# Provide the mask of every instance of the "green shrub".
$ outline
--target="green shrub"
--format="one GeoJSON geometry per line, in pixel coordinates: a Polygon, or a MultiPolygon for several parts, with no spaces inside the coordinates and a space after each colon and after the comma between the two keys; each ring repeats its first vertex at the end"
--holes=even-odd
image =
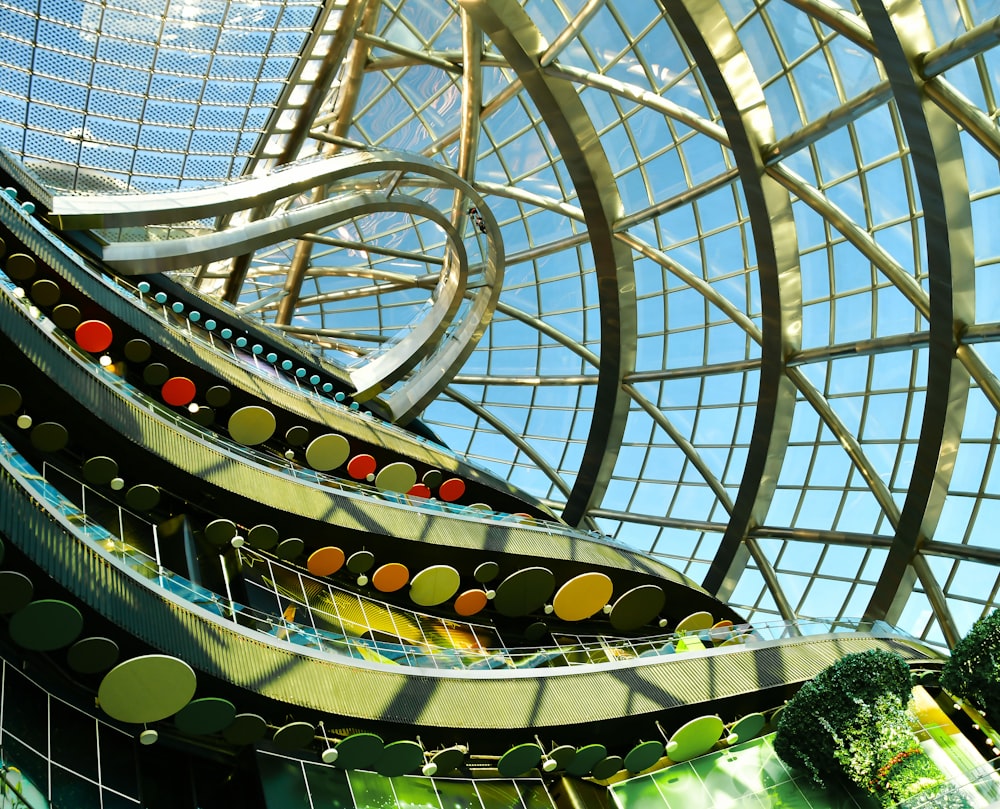
{"type": "Polygon", "coordinates": [[[950,692],[963,698],[992,718],[996,718],[1000,709],[1000,608],[977,621],[963,639],[956,645],[944,667],[941,679],[942,686],[950,692]]]}

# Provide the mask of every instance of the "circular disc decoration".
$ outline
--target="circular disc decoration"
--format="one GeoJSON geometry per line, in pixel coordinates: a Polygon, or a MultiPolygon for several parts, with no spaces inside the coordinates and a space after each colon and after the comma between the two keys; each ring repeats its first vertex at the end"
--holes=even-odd
{"type": "Polygon", "coordinates": [[[204,532],[204,537],[210,544],[221,547],[229,543],[237,533],[237,527],[233,522],[227,519],[216,519],[206,525],[204,532]]]}
{"type": "Polygon", "coordinates": [[[374,563],[374,554],[366,550],[361,550],[354,553],[349,556],[346,563],[348,570],[353,573],[358,574],[364,573],[371,569],[374,563]]]}
{"type": "Polygon", "coordinates": [[[517,571],[506,577],[497,587],[494,602],[495,608],[502,614],[509,617],[525,616],[542,607],[551,595],[555,585],[553,573],[547,569],[540,567],[532,567],[517,571]]]}
{"type": "Polygon", "coordinates": [[[724,726],[722,720],[717,716],[702,716],[690,721],[677,730],[671,737],[666,749],[666,753],[672,761],[677,762],[685,761],[704,754],[718,741],[723,731],[724,726]]]}
{"type": "Polygon", "coordinates": [[[252,713],[237,714],[232,722],[223,732],[223,737],[230,743],[239,746],[253,744],[261,740],[267,732],[267,725],[263,717],[252,713]]]}
{"type": "Polygon", "coordinates": [[[592,768],[591,776],[597,780],[605,780],[610,778],[623,768],[623,759],[619,756],[615,755],[605,757],[592,768]]]}
{"type": "Polygon", "coordinates": [[[305,444],[309,439],[309,432],[307,428],[298,424],[288,429],[285,434],[285,438],[288,443],[293,446],[300,446],[305,444]]]}
{"type": "Polygon", "coordinates": [[[119,647],[113,640],[103,637],[93,636],[78,640],[69,649],[67,653],[67,660],[69,667],[81,674],[93,674],[110,669],[118,660],[119,654],[119,647]]]}
{"type": "Polygon", "coordinates": [[[264,407],[250,405],[239,409],[232,414],[229,420],[228,427],[231,438],[238,443],[251,446],[263,443],[272,437],[276,428],[275,416],[264,407]]]}
{"type": "Polygon", "coordinates": [[[32,256],[22,253],[15,253],[10,255],[6,262],[5,269],[6,274],[11,278],[15,280],[21,281],[29,279],[35,274],[36,270],[35,260],[32,256]]]}
{"type": "Polygon", "coordinates": [[[455,746],[437,752],[432,755],[430,759],[433,763],[437,765],[437,771],[436,775],[443,776],[457,769],[463,765],[468,754],[467,750],[462,747],[455,746]]]}
{"type": "Polygon", "coordinates": [[[218,408],[227,406],[231,399],[231,392],[227,387],[217,385],[209,388],[205,394],[207,403],[213,407],[218,408]]]}
{"type": "Polygon", "coordinates": [[[11,637],[19,645],[32,651],[50,651],[68,646],[79,636],[83,626],[82,614],[75,606],[63,601],[51,599],[32,601],[13,615],[10,620],[9,629],[11,637]]]}
{"type": "Polygon", "coordinates": [[[161,396],[166,403],[173,406],[185,406],[192,402],[196,394],[196,387],[193,381],[186,377],[172,377],[165,382],[161,389],[161,396]]]}
{"type": "Polygon", "coordinates": [[[158,488],[150,484],[136,484],[128,490],[125,497],[127,505],[131,508],[138,511],[146,511],[156,507],[159,503],[160,499],[160,493],[158,488]]]}
{"type": "Polygon", "coordinates": [[[405,493],[409,496],[427,499],[431,497],[431,491],[424,483],[418,483],[413,486],[405,493]]]}
{"type": "Polygon", "coordinates": [[[100,706],[109,716],[120,721],[134,723],[156,722],[166,718],[177,712],[189,702],[195,693],[197,682],[195,673],[189,665],[180,659],[165,655],[154,654],[134,658],[122,662],[106,674],[99,687],[98,698],[100,706]]]}
{"type": "Polygon", "coordinates": [[[714,625],[714,617],[708,611],[699,611],[687,616],[679,621],[674,631],[678,633],[691,632],[696,632],[709,629],[714,625]]]}
{"type": "Polygon", "coordinates": [[[441,499],[447,502],[453,502],[463,495],[466,487],[464,481],[458,478],[451,478],[442,483],[438,492],[441,499]]]}
{"type": "Polygon", "coordinates": [[[341,466],[348,458],[350,451],[350,444],[344,436],[333,433],[329,433],[317,437],[310,442],[305,452],[306,462],[314,469],[325,472],[341,466]]]}
{"type": "Polygon", "coordinates": [[[52,306],[57,303],[61,295],[61,291],[59,285],[54,281],[47,279],[36,280],[32,285],[30,293],[33,301],[37,306],[46,307],[52,306]]]}
{"type": "Polygon", "coordinates": [[[413,602],[421,606],[436,606],[451,598],[458,589],[460,582],[460,575],[455,568],[445,565],[436,565],[424,569],[414,576],[410,590],[410,597],[413,602]]]}
{"type": "Polygon", "coordinates": [[[214,422],[215,416],[215,412],[212,407],[202,406],[195,413],[191,415],[191,419],[196,423],[203,426],[209,426],[214,422]]]}
{"type": "Polygon", "coordinates": [[[227,700],[219,698],[201,698],[190,702],[178,712],[174,718],[175,725],[181,732],[192,735],[208,735],[217,733],[229,726],[236,716],[235,706],[227,700]]]}
{"type": "Polygon", "coordinates": [[[662,588],[656,585],[648,584],[633,588],[622,595],[614,602],[610,616],[610,622],[617,631],[629,631],[637,629],[655,618],[663,608],[666,596],[662,588]]]}
{"type": "Polygon", "coordinates": [[[82,467],[83,475],[86,481],[94,485],[105,485],[110,483],[112,479],[118,476],[118,464],[114,459],[107,456],[93,456],[85,461],[82,467]]]}
{"type": "Polygon", "coordinates": [[[138,363],[145,363],[150,357],[152,352],[150,344],[145,339],[135,338],[126,342],[123,349],[124,356],[129,362],[138,363]]]}
{"type": "Polygon", "coordinates": [[[396,462],[383,467],[376,476],[375,485],[380,491],[388,491],[402,493],[408,491],[416,484],[417,478],[415,470],[408,462],[396,462]]]}
{"type": "Polygon", "coordinates": [[[143,371],[143,379],[145,383],[151,386],[162,386],[170,377],[170,373],[168,367],[162,363],[154,362],[146,366],[143,371]]]}
{"type": "Polygon", "coordinates": [[[307,568],[312,575],[323,577],[329,576],[335,573],[344,565],[345,555],[342,549],[334,546],[328,546],[314,551],[307,560],[307,568]]]}
{"type": "Polygon", "coordinates": [[[20,392],[12,386],[5,384],[0,384],[0,416],[11,415],[19,410],[22,404],[22,398],[20,392]]]}
{"type": "Polygon", "coordinates": [[[591,744],[578,749],[573,759],[566,767],[566,772],[571,775],[578,777],[583,777],[589,774],[595,765],[607,756],[607,748],[602,744],[591,744]]]}
{"type": "Polygon", "coordinates": [[[497,768],[501,775],[509,778],[523,775],[537,766],[541,760],[542,750],[536,743],[525,743],[511,748],[500,757],[497,768]]]}
{"type": "Polygon", "coordinates": [[[113,334],[111,327],[105,322],[98,320],[87,320],[80,323],[75,329],[75,339],[79,346],[87,352],[94,353],[105,351],[112,344],[113,334]]]}
{"type": "Polygon", "coordinates": [[[526,627],[523,634],[526,640],[533,643],[541,640],[549,631],[548,625],[543,621],[536,621],[526,627]]]}
{"type": "Polygon", "coordinates": [[[11,613],[21,609],[30,602],[33,595],[33,583],[27,576],[19,572],[5,570],[0,572],[0,614],[11,613]]]}
{"type": "Polygon", "coordinates": [[[279,543],[275,551],[275,555],[280,559],[287,561],[294,559],[302,553],[304,549],[304,541],[300,538],[287,538],[279,543]]]}
{"type": "Polygon", "coordinates": [[[75,305],[64,303],[56,306],[51,313],[51,320],[61,329],[67,332],[73,330],[80,322],[82,318],[81,312],[75,305]]]}
{"type": "Polygon", "coordinates": [[[474,572],[474,577],[477,582],[484,583],[490,582],[498,575],[499,569],[499,565],[494,561],[486,561],[477,566],[474,572]]]}
{"type": "Polygon", "coordinates": [[[746,715],[733,724],[730,729],[730,738],[734,739],[729,744],[734,744],[751,739],[758,735],[764,728],[766,720],[763,714],[757,712],[746,715]]]}
{"type": "Polygon", "coordinates": [[[624,766],[630,773],[637,773],[652,767],[664,754],[664,743],[653,740],[638,743],[624,758],[624,766]]]}
{"type": "Polygon", "coordinates": [[[385,746],[381,737],[372,733],[359,732],[351,735],[342,740],[336,747],[337,753],[336,766],[345,769],[370,769],[381,755],[385,746]]]}
{"type": "Polygon", "coordinates": [[[474,615],[484,609],[488,602],[487,593],[480,589],[472,589],[461,593],[455,601],[454,606],[455,612],[460,615],[466,617],[474,615]]]}
{"type": "Polygon", "coordinates": [[[417,770],[424,762],[423,748],[417,742],[408,740],[400,740],[386,745],[374,765],[375,771],[384,776],[390,777],[401,776],[417,770]]]}
{"type": "Polygon", "coordinates": [[[437,470],[431,470],[423,474],[422,481],[428,488],[433,489],[439,487],[443,479],[443,475],[441,471],[437,470]]]}
{"type": "Polygon", "coordinates": [[[554,612],[561,619],[567,621],[579,621],[589,618],[601,610],[608,602],[612,594],[613,586],[611,579],[603,573],[592,571],[577,576],[564,583],[555,594],[553,601],[554,612]]]}
{"type": "Polygon", "coordinates": [[[45,422],[35,426],[32,430],[30,436],[32,445],[41,452],[54,452],[62,450],[68,442],[68,432],[64,426],[55,422],[45,422]]]}
{"type": "Polygon", "coordinates": [[[348,463],[347,468],[348,474],[353,478],[357,480],[365,479],[368,475],[374,473],[376,466],[376,461],[371,455],[365,454],[355,455],[348,463]]]}
{"type": "Polygon", "coordinates": [[[309,723],[300,721],[289,723],[281,727],[274,733],[273,740],[276,746],[287,750],[291,750],[306,747],[312,743],[315,733],[315,727],[309,723]]]}
{"type": "Polygon", "coordinates": [[[553,759],[556,763],[556,770],[563,770],[572,762],[576,755],[576,748],[571,745],[562,745],[555,748],[548,753],[549,758],[553,759]]]}
{"type": "Polygon", "coordinates": [[[380,566],[372,576],[372,585],[381,592],[396,592],[406,585],[409,579],[409,569],[401,563],[392,562],[380,566]]]}
{"type": "Polygon", "coordinates": [[[259,524],[250,529],[247,536],[247,540],[252,547],[261,550],[269,550],[277,544],[279,535],[277,529],[272,526],[265,524],[259,524]]]}

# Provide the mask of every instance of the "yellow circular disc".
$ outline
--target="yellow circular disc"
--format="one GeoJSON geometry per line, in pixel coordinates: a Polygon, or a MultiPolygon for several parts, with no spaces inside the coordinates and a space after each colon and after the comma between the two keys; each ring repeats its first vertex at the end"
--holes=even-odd
{"type": "Polygon", "coordinates": [[[608,603],[613,591],[612,580],[606,575],[599,572],[589,572],[577,576],[564,583],[557,592],[552,602],[555,614],[561,619],[567,621],[577,621],[586,619],[597,613],[608,603]]]}
{"type": "Polygon", "coordinates": [[[133,723],[156,722],[173,715],[190,702],[196,690],[196,674],[186,662],[171,656],[153,654],[130,659],[118,664],[105,675],[99,687],[98,700],[103,711],[113,718],[120,721],[133,723]]]}
{"type": "Polygon", "coordinates": [[[350,444],[344,436],[332,433],[319,436],[311,441],[306,449],[306,460],[310,467],[319,471],[329,471],[342,465],[347,459],[350,453],[350,444]]]}
{"type": "Polygon", "coordinates": [[[395,462],[384,467],[378,473],[375,479],[375,486],[381,491],[387,491],[404,493],[410,490],[415,484],[417,480],[417,475],[414,469],[408,462],[395,462]]]}
{"type": "Polygon", "coordinates": [[[276,421],[273,414],[265,408],[257,406],[246,406],[234,412],[229,419],[228,427],[231,438],[236,442],[245,445],[256,445],[264,442],[271,438],[276,428],[276,421]]]}
{"type": "Polygon", "coordinates": [[[436,606],[451,598],[458,589],[460,582],[460,575],[455,568],[445,565],[436,565],[424,569],[414,576],[411,584],[410,595],[412,601],[421,606],[436,606]]]}

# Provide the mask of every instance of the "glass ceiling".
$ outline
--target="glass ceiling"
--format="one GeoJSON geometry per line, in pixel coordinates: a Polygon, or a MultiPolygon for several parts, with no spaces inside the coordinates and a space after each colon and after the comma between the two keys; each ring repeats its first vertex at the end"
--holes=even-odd
{"type": "MultiPolygon", "coordinates": [[[[499,226],[506,258],[502,292],[491,323],[461,371],[421,416],[451,447],[554,505],[564,516],[660,556],[752,616],[883,617],[934,643],[951,643],[999,599],[1000,471],[997,462],[1000,353],[1000,133],[997,129],[1000,23],[990,0],[905,0],[886,7],[877,0],[524,0],[259,0],[0,0],[0,141],[54,190],[87,193],[160,191],[213,184],[301,160],[372,147],[422,154],[471,182],[499,226]]],[[[345,365],[369,353],[422,313],[447,254],[442,228],[411,213],[383,211],[180,276],[303,339],[345,365]]],[[[399,177],[399,190],[451,209],[453,193],[399,177]]],[[[323,198],[321,189],[279,204],[287,209],[323,198]]],[[[453,220],[471,234],[475,219],[456,209],[453,220]]]]}

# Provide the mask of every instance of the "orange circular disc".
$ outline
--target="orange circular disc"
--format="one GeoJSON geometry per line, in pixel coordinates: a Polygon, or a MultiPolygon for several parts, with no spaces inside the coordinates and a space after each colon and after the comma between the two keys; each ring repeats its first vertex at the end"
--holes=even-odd
{"type": "Polygon", "coordinates": [[[196,387],[191,379],[184,377],[172,377],[165,382],[161,389],[161,395],[163,399],[167,404],[175,406],[184,406],[192,402],[196,394],[196,387]]]}
{"type": "Polygon", "coordinates": [[[338,571],[343,565],[345,561],[345,555],[342,549],[334,546],[328,546],[314,551],[307,560],[307,568],[311,574],[322,577],[329,576],[338,571]]]}
{"type": "Polygon", "coordinates": [[[454,603],[454,608],[456,613],[462,616],[471,616],[479,612],[485,607],[488,602],[488,598],[486,592],[480,589],[472,589],[464,592],[457,597],[454,603]]]}
{"type": "Polygon", "coordinates": [[[449,502],[453,502],[463,495],[466,487],[464,481],[458,478],[451,478],[442,483],[439,490],[439,495],[442,500],[449,502]]]}
{"type": "Polygon", "coordinates": [[[96,353],[104,351],[111,345],[113,337],[112,329],[107,323],[97,320],[87,320],[77,326],[75,332],[75,340],[82,349],[91,353],[96,353]]]}
{"type": "Polygon", "coordinates": [[[379,591],[388,593],[397,591],[407,584],[409,580],[409,572],[407,567],[403,564],[394,562],[385,564],[379,567],[373,575],[372,580],[373,586],[379,591]]]}
{"type": "Polygon", "coordinates": [[[431,490],[423,483],[418,483],[406,492],[408,496],[423,498],[426,499],[431,497],[431,490]]]}
{"type": "Polygon", "coordinates": [[[355,455],[348,463],[347,468],[348,474],[353,478],[357,480],[365,479],[368,475],[374,473],[376,466],[376,461],[371,455],[365,454],[355,455]]]}

